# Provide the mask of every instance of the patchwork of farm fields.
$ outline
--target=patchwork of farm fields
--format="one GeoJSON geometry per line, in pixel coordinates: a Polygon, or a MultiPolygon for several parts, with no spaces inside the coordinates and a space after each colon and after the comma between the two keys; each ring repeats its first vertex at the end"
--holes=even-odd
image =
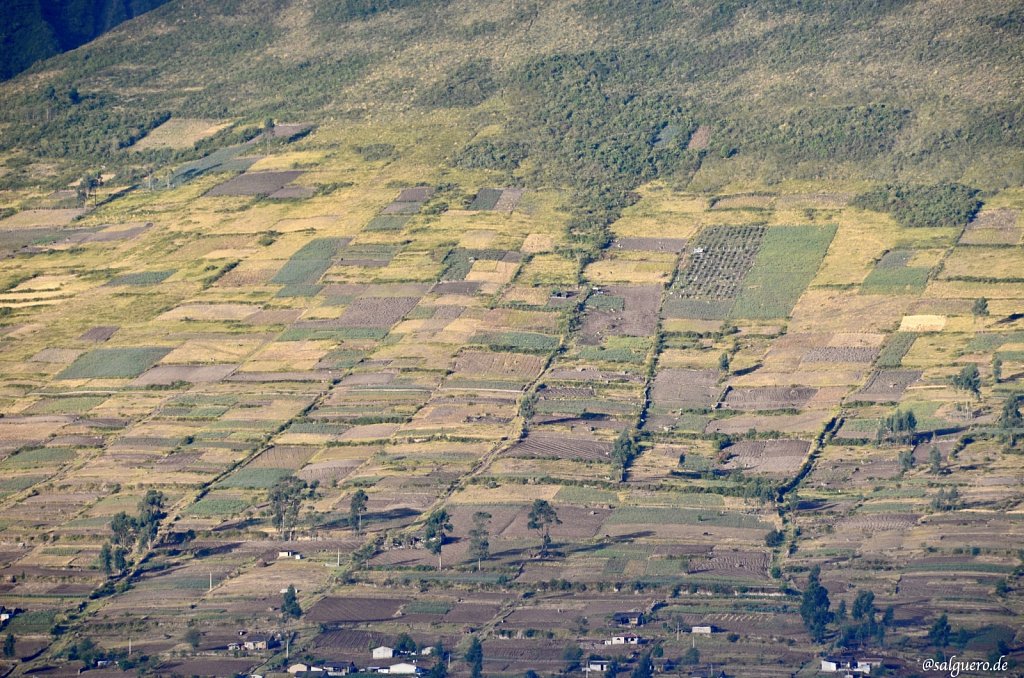
{"type": "MultiPolygon", "coordinates": [[[[18,672],[66,660],[68,638],[89,639],[112,652],[144,652],[158,672],[207,675],[280,669],[282,648],[234,649],[240,633],[287,633],[292,658],[367,666],[369,646],[393,645],[406,633],[419,645],[464,646],[467,632],[483,638],[486,674],[558,673],[587,654],[635,665],[639,655],[603,644],[640,612],[645,625],[633,627],[669,673],[678,657],[737,676],[758,656],[772,675],[813,675],[821,653],[840,648],[871,655],[903,675],[905,657],[935,653],[927,632],[943,613],[970,652],[1021,656],[1024,603],[1020,393],[1024,393],[1024,289],[1021,285],[1020,190],[995,194],[974,220],[957,228],[911,228],[836,198],[823,183],[711,195],[650,183],[610,227],[609,245],[588,261],[566,246],[566,195],[490,169],[430,171],[422,161],[343,150],[340,138],[375,139],[381,130],[336,122],[221,151],[177,170],[164,187],[140,187],[83,211],[20,209],[32,195],[2,194],[14,213],[0,221],[0,602],[17,613],[9,624],[18,672]],[[822,638],[812,639],[801,618],[801,597],[816,566],[834,607],[860,611],[867,591],[885,625],[865,636],[851,620],[834,616],[822,638]],[[305,615],[282,618],[282,594],[291,584],[305,615]],[[680,633],[699,626],[713,631],[696,639],[680,633]]],[[[215,133],[219,122],[198,119],[160,129],[154,149],[215,133]]],[[[703,125],[690,144],[708,144],[703,125]]]]}

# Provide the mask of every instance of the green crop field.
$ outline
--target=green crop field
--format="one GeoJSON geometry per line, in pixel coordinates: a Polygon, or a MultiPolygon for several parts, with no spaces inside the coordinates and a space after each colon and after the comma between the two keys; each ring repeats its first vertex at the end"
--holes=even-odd
{"type": "Polygon", "coordinates": [[[729,314],[733,318],[761,318],[765,319],[786,317],[816,273],[837,230],[835,226],[818,227],[814,226],[786,226],[767,229],[753,265],[742,282],[742,289],[729,314]]]}
{"type": "Polygon", "coordinates": [[[131,378],[139,375],[171,351],[167,348],[152,347],[154,348],[126,348],[96,349],[79,357],[56,377],[60,379],[123,378],[131,378]]]}

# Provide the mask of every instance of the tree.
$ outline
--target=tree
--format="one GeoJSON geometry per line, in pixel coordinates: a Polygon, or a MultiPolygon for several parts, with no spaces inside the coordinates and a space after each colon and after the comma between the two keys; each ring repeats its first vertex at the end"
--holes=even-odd
{"type": "Polygon", "coordinates": [[[883,626],[888,627],[893,627],[895,624],[895,611],[893,606],[889,604],[886,608],[883,614],[882,621],[883,626]]]}
{"type": "Polygon", "coordinates": [[[469,546],[470,557],[477,560],[478,566],[478,572],[482,569],[482,560],[489,558],[489,532],[488,528],[489,522],[492,517],[488,512],[479,511],[474,513],[473,518],[473,527],[469,533],[470,539],[470,548],[469,546]]]}
{"type": "Polygon", "coordinates": [[[481,678],[482,674],[483,658],[483,651],[482,644],[478,637],[474,636],[471,641],[470,645],[464,656],[465,661],[470,665],[470,674],[471,678],[481,678]]]}
{"type": "Polygon", "coordinates": [[[855,599],[852,609],[852,619],[859,621],[867,621],[874,622],[877,610],[874,604],[874,593],[871,591],[860,591],[855,599]]]}
{"type": "Polygon", "coordinates": [[[937,446],[933,444],[930,448],[929,453],[930,472],[936,475],[940,473],[942,469],[942,457],[941,452],[937,446]]]}
{"type": "Polygon", "coordinates": [[[967,391],[973,394],[977,397],[980,397],[980,390],[981,382],[979,370],[976,365],[970,364],[961,369],[961,371],[950,380],[956,389],[967,391]]]}
{"type": "Polygon", "coordinates": [[[112,571],[112,550],[109,542],[105,542],[101,548],[99,556],[99,561],[100,567],[104,574],[110,575],[112,571]]]}
{"type": "Polygon", "coordinates": [[[3,656],[6,658],[13,658],[15,655],[15,651],[16,641],[15,637],[12,633],[8,633],[4,639],[3,648],[3,656]]]}
{"type": "Polygon", "coordinates": [[[815,565],[809,574],[808,583],[802,597],[801,608],[801,613],[804,623],[814,642],[823,642],[826,631],[826,625],[833,619],[830,610],[830,603],[827,589],[820,584],[820,566],[815,565]]]}
{"type": "Polygon", "coordinates": [[[303,612],[297,598],[297,594],[294,585],[289,585],[283,596],[282,609],[282,613],[286,618],[291,617],[297,619],[301,616],[303,612]]]}
{"type": "Polygon", "coordinates": [[[368,494],[362,489],[358,489],[353,495],[350,501],[350,524],[358,534],[362,532],[362,527],[361,523],[363,514],[367,511],[368,494]]]}
{"type": "Polygon", "coordinates": [[[998,422],[1000,429],[1009,430],[1020,428],[1024,423],[1019,407],[1019,402],[1023,396],[1020,394],[1013,394],[1008,397],[1004,403],[998,422]]]}
{"type": "Polygon", "coordinates": [[[972,307],[972,313],[976,316],[989,316],[988,302],[986,297],[981,297],[976,299],[972,307]]]}
{"type": "Polygon", "coordinates": [[[147,545],[155,539],[160,522],[167,514],[163,511],[165,496],[162,492],[150,489],[139,502],[139,514],[136,520],[139,541],[147,545]]]}
{"type": "Polygon", "coordinates": [[[619,472],[620,481],[625,479],[627,470],[639,453],[639,447],[637,443],[636,434],[634,430],[626,427],[616,439],[613,445],[611,456],[619,472]]]}
{"type": "Polygon", "coordinates": [[[570,673],[579,668],[580,662],[583,656],[583,651],[576,645],[568,645],[563,649],[562,659],[566,664],[564,669],[565,673],[570,673]]]}
{"type": "Polygon", "coordinates": [[[547,500],[538,499],[534,501],[529,514],[527,526],[531,529],[536,530],[542,534],[542,543],[540,553],[542,556],[546,555],[551,542],[550,535],[550,526],[562,523],[555,510],[547,500]]]}
{"type": "Polygon", "coordinates": [[[433,666],[424,674],[426,678],[447,678],[448,674],[447,670],[447,666],[443,658],[439,657],[433,666]]]}
{"type": "Polygon", "coordinates": [[[452,529],[448,512],[442,508],[433,512],[428,518],[426,523],[425,536],[428,550],[432,553],[438,556],[438,571],[442,566],[442,548],[448,534],[452,529]]]}
{"type": "Polygon", "coordinates": [[[127,568],[126,549],[119,547],[113,550],[112,566],[114,571],[121,572],[127,568]]]}
{"type": "Polygon", "coordinates": [[[718,362],[718,368],[720,372],[724,373],[728,373],[730,368],[730,357],[728,352],[723,352],[720,356],[718,362]]]}
{"type": "Polygon", "coordinates": [[[137,521],[122,510],[112,518],[110,528],[112,532],[112,540],[115,545],[132,547],[136,541],[138,528],[137,521]]]}
{"type": "Polygon", "coordinates": [[[269,500],[273,526],[279,530],[283,539],[289,539],[298,522],[303,498],[306,496],[309,485],[305,482],[293,476],[287,476],[275,483],[269,491],[269,500]]]}
{"type": "Polygon", "coordinates": [[[948,616],[944,613],[934,622],[929,631],[928,636],[929,643],[935,648],[940,650],[949,645],[951,633],[951,627],[948,620],[948,616]]]}
{"type": "Polygon", "coordinates": [[[914,464],[913,452],[909,450],[903,450],[898,453],[898,462],[901,472],[905,472],[911,469],[914,464]]]}
{"type": "Polygon", "coordinates": [[[1003,362],[998,356],[994,356],[992,363],[992,372],[993,382],[996,384],[1000,383],[1002,376],[1002,368],[1003,362]]]}
{"type": "Polygon", "coordinates": [[[785,539],[784,533],[776,529],[772,529],[765,535],[765,542],[767,546],[774,548],[782,545],[785,539]]]}
{"type": "MultiPolygon", "coordinates": [[[[631,674],[631,678],[653,678],[653,665],[651,661],[651,657],[649,652],[645,652],[639,659],[636,666],[631,674]]],[[[692,648],[691,649],[696,650],[696,648],[692,648]]]]}
{"type": "Polygon", "coordinates": [[[95,172],[88,172],[81,177],[78,189],[80,201],[87,202],[94,190],[100,186],[100,175],[95,172]]]}
{"type": "Polygon", "coordinates": [[[410,654],[415,653],[418,649],[417,643],[406,633],[401,633],[395,641],[394,650],[395,652],[401,654],[410,654]]]}
{"type": "Polygon", "coordinates": [[[689,664],[696,664],[700,662],[700,654],[699,650],[695,647],[691,647],[686,651],[682,657],[682,663],[689,664]]]}
{"type": "Polygon", "coordinates": [[[877,434],[878,442],[886,440],[902,443],[912,443],[915,437],[917,422],[916,417],[911,410],[904,410],[897,409],[894,413],[885,419],[881,424],[877,434]]]}
{"type": "Polygon", "coordinates": [[[191,646],[193,650],[197,650],[201,640],[201,634],[196,628],[190,628],[185,632],[184,640],[191,646]]]}
{"type": "Polygon", "coordinates": [[[939,511],[951,511],[960,508],[960,494],[957,487],[953,486],[949,490],[941,489],[933,498],[931,504],[932,508],[939,511]]]}

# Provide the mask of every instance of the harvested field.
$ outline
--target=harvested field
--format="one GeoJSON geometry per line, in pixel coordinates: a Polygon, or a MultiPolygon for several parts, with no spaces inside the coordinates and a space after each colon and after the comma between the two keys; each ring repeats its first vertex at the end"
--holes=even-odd
{"type": "Polygon", "coordinates": [[[898,332],[918,333],[931,332],[940,332],[945,328],[947,317],[940,315],[907,315],[902,318],[898,332]]]}
{"type": "Polygon", "coordinates": [[[309,611],[306,617],[311,623],[333,623],[383,621],[397,618],[400,608],[409,601],[402,599],[375,597],[353,597],[327,596],[316,603],[309,611]]]}
{"type": "Polygon", "coordinates": [[[922,372],[918,370],[883,369],[876,372],[862,389],[852,396],[853,399],[875,402],[898,402],[906,389],[921,378],[922,372]]]}
{"type": "Polygon", "coordinates": [[[180,149],[189,148],[199,141],[215,134],[229,124],[212,119],[192,118],[176,118],[172,117],[151,131],[131,147],[135,150],[144,150],[160,148],[180,149]]]}
{"type": "Polygon", "coordinates": [[[312,197],[315,193],[314,189],[306,186],[286,186],[269,195],[272,199],[304,199],[312,197]]]}
{"type": "Polygon", "coordinates": [[[346,247],[339,253],[335,262],[336,266],[351,266],[373,268],[382,268],[388,265],[399,250],[399,246],[367,244],[368,245],[353,245],[346,247]]]}
{"type": "Polygon", "coordinates": [[[817,388],[793,386],[789,387],[781,386],[777,387],[730,388],[722,402],[724,408],[745,411],[772,410],[796,408],[801,408],[819,392],[817,388]]]}
{"type": "MultiPolygon", "coordinates": [[[[263,136],[268,136],[272,139],[283,139],[289,141],[295,140],[300,137],[313,130],[314,125],[310,123],[276,123],[273,128],[263,133],[263,136]]],[[[256,142],[251,140],[250,144],[256,142]]]]}
{"type": "MultiPolygon", "coordinates": [[[[597,535],[601,527],[613,512],[607,508],[589,508],[567,505],[559,505],[557,511],[562,524],[551,526],[551,538],[568,540],[589,539],[597,535]]],[[[528,509],[524,507],[515,517],[508,526],[501,531],[500,536],[512,540],[535,539],[538,532],[528,527],[528,509]]]]}
{"type": "Polygon", "coordinates": [[[186,303],[160,315],[159,320],[207,320],[211,321],[232,320],[244,320],[261,309],[261,307],[253,304],[212,304],[186,303]]]}
{"type": "Polygon", "coordinates": [[[238,368],[239,364],[225,364],[223,365],[159,365],[150,369],[135,379],[132,384],[137,386],[160,385],[170,385],[178,382],[199,383],[212,383],[217,382],[227,377],[238,368]]]}
{"type": "Polygon", "coordinates": [[[557,367],[550,370],[545,376],[548,381],[590,382],[605,383],[643,383],[643,378],[639,375],[626,372],[603,370],[591,367],[561,368],[557,367]]]}
{"type": "Polygon", "coordinates": [[[464,624],[483,624],[493,619],[500,609],[501,606],[497,603],[475,602],[460,602],[453,607],[442,619],[443,623],[464,624]]]}
{"type": "Polygon", "coordinates": [[[417,214],[422,206],[422,202],[402,202],[396,201],[391,203],[381,210],[381,215],[410,215],[417,214]]]}
{"type": "Polygon", "coordinates": [[[523,188],[507,188],[502,190],[501,195],[496,202],[492,210],[509,213],[515,210],[518,204],[525,192],[523,188]]]}
{"type": "Polygon", "coordinates": [[[84,208],[73,208],[69,209],[31,209],[18,212],[11,216],[0,220],[0,231],[47,226],[66,226],[78,217],[83,215],[88,211],[84,208]]]}
{"type": "Polygon", "coordinates": [[[315,643],[321,652],[340,652],[364,655],[368,648],[376,647],[386,644],[389,640],[388,636],[382,633],[353,629],[341,629],[332,631],[326,631],[317,636],[315,643]]]}
{"type": "Polygon", "coordinates": [[[48,348],[40,351],[34,355],[28,360],[35,362],[57,364],[70,364],[85,351],[74,349],[48,348]]]}
{"type": "Polygon", "coordinates": [[[1017,245],[1020,241],[1022,228],[1018,225],[1020,214],[1019,210],[1009,209],[982,210],[967,226],[960,239],[960,244],[977,245],[1017,245]]]}
{"type": "Polygon", "coordinates": [[[745,551],[716,547],[708,557],[695,558],[690,563],[687,569],[687,574],[710,573],[740,577],[748,577],[768,579],[768,571],[770,564],[770,553],[763,551],[745,551]]]}
{"type": "Polygon", "coordinates": [[[366,226],[364,230],[370,232],[378,232],[399,231],[408,223],[411,217],[403,215],[381,215],[373,218],[366,226]]]}
{"type": "Polygon", "coordinates": [[[710,126],[704,124],[700,124],[691,136],[687,143],[687,150],[703,150],[709,147],[711,136],[711,130],[710,126]]]}
{"type": "Polygon", "coordinates": [[[544,433],[531,433],[527,438],[516,444],[502,455],[505,456],[527,458],[544,458],[601,461],[609,461],[613,443],[589,439],[573,438],[544,433]]]}
{"type": "Polygon", "coordinates": [[[603,288],[589,299],[579,334],[580,342],[591,345],[601,344],[605,336],[624,336],[647,337],[654,333],[657,326],[658,310],[661,298],[661,287],[653,285],[635,286],[616,285],[603,288]],[[616,308],[619,299],[622,307],[616,308]]]}
{"type": "Polygon", "coordinates": [[[175,270],[164,270],[160,271],[148,271],[132,273],[116,276],[107,283],[108,286],[146,286],[159,284],[175,273],[175,270]]]}
{"type": "Polygon", "coordinates": [[[114,242],[133,239],[153,228],[153,223],[117,224],[108,226],[98,231],[87,230],[79,233],[74,233],[61,242],[62,245],[80,245],[84,244],[114,242]]]}
{"type": "Polygon", "coordinates": [[[729,458],[724,468],[742,470],[775,477],[788,477],[796,473],[803,463],[810,448],[810,442],[799,440],[744,440],[726,448],[725,452],[729,458]]]}
{"type": "Polygon", "coordinates": [[[829,346],[812,348],[803,355],[802,362],[807,363],[872,363],[878,355],[880,349],[872,347],[842,347],[829,346]]]}
{"type": "Polygon", "coordinates": [[[776,204],[777,208],[794,209],[843,209],[855,195],[851,193],[835,192],[829,193],[819,192],[817,193],[799,193],[780,195],[777,199],[776,204]]]}
{"type": "Polygon", "coordinates": [[[419,186],[403,189],[394,202],[424,202],[430,199],[434,193],[434,188],[429,186],[419,186]]]}
{"type": "Polygon", "coordinates": [[[685,249],[688,241],[685,239],[671,238],[620,237],[616,239],[611,246],[612,249],[618,249],[626,251],[638,251],[671,252],[678,253],[685,249]]]}
{"type": "Polygon", "coordinates": [[[79,337],[80,340],[99,343],[109,340],[119,328],[118,326],[97,326],[88,330],[79,337]]]}
{"type": "Polygon", "coordinates": [[[842,519],[836,526],[836,533],[843,533],[862,534],[883,531],[904,531],[916,525],[921,515],[908,513],[870,513],[866,514],[858,514],[842,519]]]}
{"type": "Polygon", "coordinates": [[[775,202],[775,197],[770,195],[750,194],[737,194],[714,199],[709,209],[768,209],[774,206],[775,202]]]}
{"type": "Polygon", "coordinates": [[[245,172],[215,187],[206,193],[207,196],[245,196],[270,195],[280,190],[303,174],[301,170],[289,170],[283,171],[245,172]]]}
{"type": "Polygon", "coordinates": [[[740,435],[745,434],[752,429],[758,433],[779,433],[785,435],[800,435],[817,434],[832,415],[826,410],[809,410],[799,414],[773,415],[746,414],[722,419],[714,419],[708,422],[704,430],[705,434],[723,433],[730,435],[740,435]]]}
{"type": "Polygon", "coordinates": [[[347,307],[339,319],[338,327],[389,328],[400,320],[419,303],[419,297],[367,297],[355,300],[347,307]]]}
{"type": "Polygon", "coordinates": [[[297,469],[302,467],[316,452],[316,448],[298,445],[275,445],[262,453],[245,467],[250,468],[297,469]]]}
{"type": "Polygon", "coordinates": [[[464,350],[457,356],[449,379],[491,379],[495,380],[530,381],[536,378],[543,368],[545,360],[543,356],[519,353],[470,350],[464,350]]]}
{"type": "Polygon", "coordinates": [[[435,284],[431,290],[432,294],[445,295],[463,295],[470,296],[474,295],[480,290],[481,282],[459,281],[443,281],[435,284]]]}
{"type": "Polygon", "coordinates": [[[652,404],[661,409],[704,409],[714,407],[723,388],[718,384],[719,373],[714,370],[662,369],[657,372],[651,394],[652,404]]]}
{"type": "Polygon", "coordinates": [[[493,210],[502,195],[502,189],[482,188],[477,194],[472,202],[467,208],[469,210],[493,210]]]}

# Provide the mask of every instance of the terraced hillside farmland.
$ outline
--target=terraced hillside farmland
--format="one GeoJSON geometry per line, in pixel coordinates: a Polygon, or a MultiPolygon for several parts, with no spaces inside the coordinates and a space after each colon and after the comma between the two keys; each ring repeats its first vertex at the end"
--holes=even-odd
{"type": "Polygon", "coordinates": [[[0,675],[289,675],[310,666],[367,672],[407,662],[435,678],[540,675],[816,676],[827,657],[868,660],[872,675],[923,676],[926,657],[1007,662],[986,675],[1019,675],[1024,667],[1024,421],[1024,296],[1017,11],[995,2],[965,9],[940,0],[835,5],[677,2],[421,3],[240,2],[228,9],[173,1],[136,23],[1,85],[0,92],[0,406],[0,613],[0,675]]]}
{"type": "MultiPolygon", "coordinates": [[[[398,236],[371,217],[404,195],[428,205],[445,191],[376,189],[385,173],[329,195],[282,204],[267,198],[224,216],[229,197],[183,188],[140,192],[128,203],[103,206],[61,230],[68,238],[97,224],[148,224],[128,238],[76,240],[76,249],[45,247],[8,258],[11,280],[82,279],[45,307],[8,305],[3,342],[3,532],[8,541],[4,605],[21,610],[10,625],[18,646],[42,653],[24,665],[58,661],[65,651],[49,632],[54,622],[114,653],[126,650],[126,628],[154,662],[169,662],[194,627],[205,673],[274,662],[275,649],[232,655],[227,634],[241,615],[251,627],[295,634],[290,642],[320,661],[366,663],[365,642],[388,643],[404,632],[423,643],[459,644],[467,628],[483,636],[499,670],[553,671],[568,646],[634,663],[638,656],[608,653],[601,640],[616,634],[611,612],[636,608],[648,616],[641,634],[671,657],[688,653],[674,626],[714,626],[698,660],[739,672],[757,654],[779,675],[814,662],[817,645],[803,628],[799,594],[816,564],[836,606],[870,590],[880,611],[892,609],[885,640],[857,639],[856,646],[899,664],[901,648],[925,648],[927,627],[943,612],[975,647],[1014,642],[1020,469],[1014,462],[1018,284],[1004,280],[986,285],[987,315],[963,286],[938,276],[895,296],[825,283],[849,263],[828,256],[862,213],[830,206],[827,225],[790,226],[792,214],[765,207],[760,227],[699,225],[684,240],[623,241],[639,258],[670,259],[662,284],[607,285],[588,276],[622,255],[613,246],[569,285],[533,285],[522,276],[544,254],[520,251],[539,232],[557,240],[566,221],[556,193],[525,190],[516,210],[478,213],[469,243],[462,212],[406,216],[398,236]],[[335,272],[355,266],[373,272],[389,257],[423,262],[403,280],[332,283],[335,272]],[[113,529],[152,500],[160,507],[151,534],[113,529]],[[422,536],[425,519],[446,510],[452,525],[438,554],[422,536]],[[279,591],[292,583],[308,616],[282,621],[279,591]],[[678,311],[687,300],[722,302],[724,321],[678,311]],[[479,262],[509,262],[503,277],[469,281],[479,262]],[[980,365],[977,394],[963,390],[951,376],[980,365]],[[551,507],[559,523],[539,524],[529,516],[537,502],[551,507]],[[153,261],[180,262],[169,274],[134,273],[153,261]],[[185,248],[209,254],[193,261],[178,256],[185,248]],[[349,510],[361,492],[366,508],[349,510]]],[[[934,236],[888,222],[862,258],[864,279],[912,260],[914,243],[934,236]]],[[[652,183],[623,217],[698,197],[652,183]]],[[[934,234],[950,244],[929,271],[950,257],[970,257],[958,231],[934,234]]],[[[319,172],[365,171],[351,156],[319,172]]],[[[328,126],[300,142],[312,149],[332,136],[328,126]]],[[[1006,191],[992,201],[1018,206],[1020,195],[1006,191]]]]}

